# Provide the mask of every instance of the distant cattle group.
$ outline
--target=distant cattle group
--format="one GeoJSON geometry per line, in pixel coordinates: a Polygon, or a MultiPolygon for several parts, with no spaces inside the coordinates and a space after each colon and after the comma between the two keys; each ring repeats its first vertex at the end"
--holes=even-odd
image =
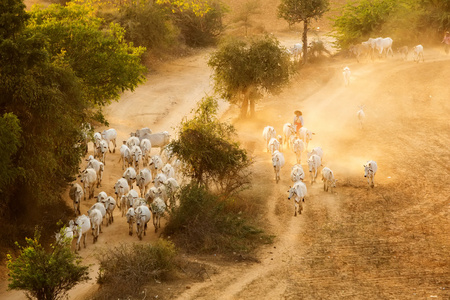
{"type": "Polygon", "coordinates": [[[102,232],[102,226],[113,224],[116,207],[120,210],[120,214],[129,225],[129,235],[136,233],[140,240],[146,233],[147,225],[152,218],[156,233],[161,224],[161,219],[164,215],[167,207],[176,205],[177,197],[180,162],[166,147],[170,142],[170,134],[166,131],[154,133],[148,128],[143,128],[131,133],[129,138],[123,141],[117,159],[123,170],[123,174],[110,188],[114,194],[108,195],[102,185],[102,179],[109,166],[105,164],[106,152],[115,155],[117,133],[115,129],[110,128],[99,132],[94,132],[92,140],[82,141],[87,144],[92,141],[93,151],[86,160],[86,167],[80,172],[79,179],[80,183],[74,182],[69,191],[70,198],[73,202],[74,212],[78,217],[57,233],[57,241],[61,243],[70,242],[77,237],[76,250],[81,250],[81,240],[86,248],[86,235],[90,230],[95,244],[102,232]],[[97,199],[95,203],[83,215],[81,209],[81,202],[97,199]],[[159,148],[158,154],[151,155],[152,148],[159,148]],[[96,194],[98,188],[103,189],[96,194]]]}

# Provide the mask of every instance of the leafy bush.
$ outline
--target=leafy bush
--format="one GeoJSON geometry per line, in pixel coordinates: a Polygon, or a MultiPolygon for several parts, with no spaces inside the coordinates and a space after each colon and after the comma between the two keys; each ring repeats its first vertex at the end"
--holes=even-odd
{"type": "Polygon", "coordinates": [[[235,130],[233,126],[225,123],[221,123],[217,120],[216,115],[218,107],[217,101],[211,97],[206,97],[200,102],[192,120],[186,120],[181,123],[178,135],[178,139],[173,141],[169,146],[182,162],[186,163],[188,167],[183,170],[184,174],[189,177],[198,184],[208,186],[215,184],[221,193],[230,194],[240,190],[248,185],[249,172],[246,168],[250,165],[250,161],[245,150],[240,148],[240,145],[232,139],[235,135],[235,130]]]}
{"type": "Polygon", "coordinates": [[[121,8],[119,15],[117,17],[117,22],[121,24],[125,29],[125,36],[126,40],[138,46],[142,46],[154,51],[163,51],[171,47],[176,44],[179,33],[177,28],[171,23],[170,15],[165,12],[160,5],[154,5],[152,0],[143,0],[136,3],[131,3],[121,8]]]}
{"type": "Polygon", "coordinates": [[[215,0],[200,1],[200,2],[164,0],[159,0],[155,3],[159,3],[166,8],[168,12],[172,12],[174,22],[179,29],[184,40],[187,45],[193,47],[201,47],[215,44],[217,37],[223,32],[224,28],[222,21],[224,15],[227,11],[227,9],[221,1],[215,0]]]}
{"type": "Polygon", "coordinates": [[[100,256],[100,267],[98,279],[98,283],[102,285],[102,291],[98,298],[105,299],[120,298],[131,295],[136,295],[144,285],[152,282],[156,279],[164,279],[175,269],[175,260],[177,252],[173,243],[164,239],[160,239],[154,245],[146,244],[121,245],[112,249],[105,250],[100,256]]]}
{"type": "Polygon", "coordinates": [[[242,252],[249,252],[259,243],[271,240],[262,231],[250,225],[246,219],[240,214],[236,214],[229,209],[232,205],[234,200],[230,198],[222,198],[209,192],[205,187],[192,183],[182,188],[180,196],[180,206],[173,209],[168,222],[164,230],[164,234],[172,237],[179,247],[195,253],[229,253],[237,251],[242,252]]]}
{"type": "Polygon", "coordinates": [[[67,291],[74,287],[78,283],[89,279],[87,266],[82,266],[78,256],[73,253],[70,248],[58,245],[52,245],[51,252],[47,252],[39,242],[39,232],[36,231],[34,239],[26,239],[27,245],[22,247],[16,243],[20,250],[19,256],[15,259],[8,254],[8,259],[7,266],[9,270],[9,289],[25,290],[28,298],[33,297],[42,300],[64,299],[67,291]]]}
{"type": "Polygon", "coordinates": [[[351,44],[362,41],[370,36],[371,34],[380,30],[382,26],[387,20],[389,16],[396,6],[398,2],[395,0],[361,0],[356,6],[354,1],[345,5],[344,5],[342,14],[334,19],[333,27],[334,31],[333,35],[336,39],[336,45],[338,48],[345,49],[351,44]]]}

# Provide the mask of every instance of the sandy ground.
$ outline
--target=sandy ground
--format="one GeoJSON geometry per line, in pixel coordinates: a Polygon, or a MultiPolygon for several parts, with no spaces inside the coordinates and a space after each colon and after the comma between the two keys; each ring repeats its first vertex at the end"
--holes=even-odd
{"type": "MultiPolygon", "coordinates": [[[[223,119],[235,122],[243,145],[254,158],[252,189],[246,192],[257,196],[264,207],[266,229],[276,236],[274,244],[262,248],[257,255],[260,262],[223,263],[214,257],[196,258],[212,269],[204,281],[161,284],[160,293],[146,297],[162,299],[450,299],[450,187],[450,158],[448,147],[450,140],[449,104],[450,88],[450,58],[442,50],[425,47],[425,62],[403,61],[399,56],[358,63],[353,59],[335,58],[302,69],[280,95],[266,97],[257,106],[257,117],[250,121],[234,121],[239,109],[222,105],[223,119]],[[296,157],[289,149],[285,149],[286,164],[282,171],[280,183],[275,183],[270,154],[266,152],[262,136],[263,127],[272,124],[280,134],[284,123],[291,122],[296,108],[303,111],[305,126],[316,133],[308,148],[319,146],[325,151],[323,165],[332,169],[339,181],[335,192],[324,192],[320,177],[315,185],[310,183],[308,173],[306,179],[308,194],[302,215],[293,217],[293,203],[287,199],[287,190],[292,183],[288,175],[296,157]],[[376,160],[379,167],[372,190],[365,179],[363,165],[367,160],[376,160]],[[359,105],[365,105],[366,118],[363,129],[359,128],[356,113],[359,105]],[[343,85],[342,68],[348,65],[352,72],[350,86],[343,85]]],[[[119,131],[118,145],[139,127],[150,127],[154,132],[166,130],[173,134],[181,119],[187,116],[198,100],[211,91],[210,70],[206,65],[208,49],[196,55],[165,64],[148,76],[148,81],[134,92],[124,94],[120,101],[109,106],[105,112],[111,127],[119,131]]],[[[104,229],[96,245],[89,236],[87,248],[80,251],[85,263],[91,263],[92,280],[73,289],[69,294],[70,299],[86,299],[99,288],[95,283],[97,256],[103,249],[124,243],[151,243],[159,237],[150,229],[142,241],[128,234],[127,224],[117,209],[114,223],[104,229]]],[[[96,190],[112,195],[114,183],[123,173],[117,152],[108,155],[102,187],[96,190]]],[[[0,299],[25,299],[22,292],[4,292],[6,285],[5,281],[0,288],[0,299]]],[[[83,214],[95,202],[91,198],[82,205],[83,214]]],[[[305,152],[302,158],[303,169],[307,170],[305,152]]]]}

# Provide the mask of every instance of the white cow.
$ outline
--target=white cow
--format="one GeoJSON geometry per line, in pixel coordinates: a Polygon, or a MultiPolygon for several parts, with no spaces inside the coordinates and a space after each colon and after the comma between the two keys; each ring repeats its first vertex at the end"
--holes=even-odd
{"type": "MultiPolygon", "coordinates": [[[[116,144],[117,134],[116,130],[112,128],[105,130],[101,133],[102,138],[107,141],[109,148],[109,144],[112,143],[114,147],[112,152],[115,153],[116,144]]],[[[111,149],[109,149],[110,154],[111,153],[111,149]]]]}
{"type": "Polygon", "coordinates": [[[103,219],[101,211],[99,209],[93,208],[88,211],[93,237],[93,243],[95,243],[97,241],[99,234],[101,231],[101,224],[103,219]]]}
{"type": "Polygon", "coordinates": [[[132,165],[132,161],[131,152],[130,148],[127,146],[125,141],[124,140],[122,147],[121,145],[120,152],[121,156],[119,160],[119,163],[122,159],[122,170],[132,165]]]}
{"type": "Polygon", "coordinates": [[[127,209],[134,206],[134,204],[139,197],[138,193],[134,190],[132,189],[127,193],[126,198],[126,209],[127,209]]]}
{"type": "Polygon", "coordinates": [[[87,158],[88,163],[86,168],[91,168],[95,170],[97,175],[97,188],[102,185],[101,184],[104,170],[104,164],[96,159],[91,155],[87,158]]]}
{"type": "Polygon", "coordinates": [[[56,243],[59,245],[64,246],[70,246],[72,243],[74,237],[74,233],[73,229],[74,227],[74,223],[72,220],[69,222],[69,226],[61,228],[60,231],[55,234],[56,243]]]}
{"type": "Polygon", "coordinates": [[[324,153],[321,147],[317,147],[313,148],[310,152],[307,152],[307,157],[308,159],[314,154],[318,155],[320,157],[321,161],[323,161],[323,157],[324,153]]]}
{"type": "Polygon", "coordinates": [[[152,213],[153,217],[153,223],[155,230],[155,234],[157,231],[157,229],[161,227],[160,222],[161,218],[163,215],[166,209],[166,205],[164,201],[159,197],[157,197],[150,205],[150,209],[152,213]]]}
{"type": "Polygon", "coordinates": [[[268,153],[269,151],[269,147],[268,145],[271,138],[276,138],[277,135],[275,130],[274,127],[270,126],[266,126],[263,130],[263,137],[266,143],[266,148],[268,153]]]}
{"type": "Polygon", "coordinates": [[[126,144],[130,150],[133,146],[140,146],[140,142],[139,138],[135,137],[136,136],[131,136],[131,137],[127,139],[126,144]]]}
{"type": "Polygon", "coordinates": [[[99,193],[97,197],[97,202],[99,203],[103,203],[103,201],[105,201],[108,196],[107,196],[106,192],[103,191],[99,193]]]}
{"type": "Polygon", "coordinates": [[[159,169],[160,170],[164,167],[163,162],[160,156],[158,155],[153,155],[155,156],[151,156],[149,165],[151,173],[152,173],[152,177],[155,178],[159,169]]]}
{"type": "Polygon", "coordinates": [[[151,143],[152,148],[160,148],[160,153],[161,153],[164,147],[170,143],[170,135],[167,130],[162,132],[149,134],[145,136],[151,143]]]}
{"type": "Polygon", "coordinates": [[[414,61],[416,61],[418,63],[420,60],[421,57],[423,62],[424,62],[423,46],[421,45],[415,45],[412,50],[414,55],[414,61]]]}
{"type": "Polygon", "coordinates": [[[371,54],[372,49],[368,42],[363,42],[363,43],[355,45],[350,46],[349,50],[350,52],[350,53],[354,54],[356,58],[358,63],[359,63],[359,60],[360,56],[364,56],[366,57],[370,54],[371,54]]]}
{"type": "Polygon", "coordinates": [[[291,179],[294,183],[298,181],[303,181],[305,177],[305,174],[303,169],[301,165],[299,164],[295,164],[291,169],[291,179]]]}
{"type": "Polygon", "coordinates": [[[86,238],[87,232],[91,229],[91,225],[90,218],[84,214],[80,216],[74,221],[74,225],[73,229],[74,233],[74,237],[78,237],[76,245],[76,249],[78,252],[81,248],[81,239],[83,238],[84,249],[85,247],[86,249],[86,238]]]}
{"type": "Polygon", "coordinates": [[[162,169],[162,173],[168,178],[175,178],[175,171],[171,164],[167,163],[166,163],[162,169]]]}
{"type": "Polygon", "coordinates": [[[293,55],[294,61],[299,61],[301,59],[303,51],[303,48],[302,43],[297,43],[290,49],[289,49],[293,55]]]}
{"type": "Polygon", "coordinates": [[[76,214],[78,215],[81,214],[80,209],[80,205],[82,197],[83,199],[84,193],[82,187],[77,183],[73,183],[69,191],[69,197],[72,199],[75,213],[76,214]]]}
{"type": "MultiPolygon", "coordinates": [[[[115,183],[114,188],[116,196],[117,194],[116,202],[122,204],[122,202],[121,200],[124,195],[128,194],[130,188],[129,187],[127,180],[123,178],[121,178],[115,183]],[[119,201],[120,199],[120,203],[119,201]]],[[[125,210],[125,206],[124,208],[121,204],[119,207],[122,211],[125,210]]]]}
{"type": "Polygon", "coordinates": [[[268,145],[269,149],[270,153],[271,151],[272,156],[275,151],[280,151],[281,153],[280,144],[280,143],[277,138],[271,138],[268,145]]]}
{"type": "Polygon", "coordinates": [[[180,187],[176,179],[174,178],[169,178],[164,182],[164,186],[166,190],[168,199],[170,200],[169,203],[170,206],[174,206],[176,203],[175,195],[179,188],[180,187]]]}
{"type": "Polygon", "coordinates": [[[276,182],[277,184],[280,179],[280,172],[285,163],[284,155],[281,152],[277,151],[276,150],[272,156],[272,164],[274,169],[276,182]]]}
{"type": "Polygon", "coordinates": [[[294,125],[290,123],[285,123],[283,126],[283,135],[284,143],[287,144],[287,147],[290,147],[289,143],[291,136],[295,136],[296,134],[295,125],[294,125]]]}
{"type": "Polygon", "coordinates": [[[140,145],[141,151],[142,149],[142,154],[143,166],[147,166],[149,162],[149,158],[152,146],[150,140],[148,139],[142,139],[140,145]]]}
{"type": "Polygon", "coordinates": [[[379,38],[375,39],[375,49],[379,51],[379,55],[382,55],[384,51],[385,58],[390,52],[393,57],[393,53],[392,46],[393,42],[392,38],[388,37],[386,38],[379,38]]]}
{"type": "Polygon", "coordinates": [[[357,116],[361,130],[363,127],[364,120],[365,118],[365,114],[363,108],[365,107],[363,106],[358,107],[360,108],[357,112],[357,116]]]}
{"type": "Polygon", "coordinates": [[[311,183],[312,185],[315,181],[317,176],[318,170],[321,165],[321,160],[320,156],[319,156],[315,154],[311,155],[307,161],[308,163],[309,170],[311,177],[311,183]]]}
{"type": "Polygon", "coordinates": [[[132,167],[128,167],[124,172],[122,178],[126,179],[127,182],[131,190],[133,188],[133,184],[136,180],[136,176],[137,176],[136,170],[132,167]]]}
{"type": "Polygon", "coordinates": [[[140,189],[141,197],[144,197],[152,182],[152,176],[150,171],[146,168],[144,168],[144,169],[140,171],[138,175],[136,177],[136,184],[139,188],[140,189]]]}
{"type": "Polygon", "coordinates": [[[94,150],[94,158],[100,157],[100,152],[99,154],[100,148],[100,142],[102,139],[101,133],[99,132],[95,132],[93,136],[94,150]]]}
{"type": "Polygon", "coordinates": [[[142,159],[142,151],[140,147],[138,146],[133,146],[131,149],[132,164],[134,168],[138,171],[139,171],[139,165],[142,159]]]}
{"type": "Polygon", "coordinates": [[[152,134],[152,130],[147,127],[146,127],[139,129],[134,133],[129,134],[132,136],[138,137],[140,141],[141,140],[149,137],[147,136],[151,134],[152,134]]]}
{"type": "Polygon", "coordinates": [[[167,181],[167,177],[162,173],[159,173],[154,179],[154,186],[157,188],[162,185],[167,181]]]}
{"type": "Polygon", "coordinates": [[[106,221],[106,225],[112,224],[114,220],[113,213],[114,210],[116,206],[116,202],[114,198],[110,196],[107,197],[107,198],[101,201],[101,202],[105,207],[107,216],[106,221]]]}
{"type": "Polygon", "coordinates": [[[150,209],[146,206],[145,205],[141,205],[135,209],[135,219],[137,230],[137,234],[139,239],[142,240],[142,232],[145,236],[146,234],[147,223],[150,221],[151,215],[150,209]]]}
{"type": "Polygon", "coordinates": [[[371,160],[364,165],[365,171],[364,177],[366,177],[368,181],[369,186],[373,188],[374,186],[374,178],[376,174],[377,170],[377,164],[375,161],[371,160]]]}
{"type": "Polygon", "coordinates": [[[343,70],[343,74],[345,86],[348,86],[350,84],[350,80],[351,72],[349,67],[347,65],[343,70]]]}
{"type": "Polygon", "coordinates": [[[299,131],[299,135],[300,139],[304,142],[305,146],[305,150],[309,149],[308,148],[308,145],[309,143],[312,139],[312,135],[316,134],[310,131],[310,130],[305,127],[301,127],[299,131]]]}
{"type": "Polygon", "coordinates": [[[99,145],[97,148],[97,152],[100,158],[100,161],[105,165],[106,165],[105,161],[106,157],[106,153],[108,152],[108,143],[107,141],[102,139],[101,141],[100,139],[99,145]]]}
{"type": "Polygon", "coordinates": [[[322,170],[322,179],[324,186],[324,191],[328,191],[329,188],[331,193],[332,192],[334,187],[335,189],[336,187],[337,178],[336,180],[335,178],[332,170],[327,167],[324,167],[322,170]]]}
{"type": "Polygon", "coordinates": [[[135,211],[133,207],[130,207],[127,212],[126,214],[127,222],[129,225],[129,235],[132,236],[133,232],[133,225],[135,222],[135,211]]]}
{"type": "Polygon", "coordinates": [[[301,181],[297,181],[288,191],[289,195],[288,197],[289,201],[293,196],[294,198],[294,216],[297,216],[297,211],[300,215],[301,214],[303,209],[303,203],[307,194],[307,189],[305,184],[301,181]]]}
{"type": "Polygon", "coordinates": [[[83,183],[84,193],[84,200],[86,200],[86,195],[88,195],[88,199],[90,199],[94,197],[94,193],[95,185],[97,181],[97,177],[96,172],[93,168],[88,168],[81,172],[80,179],[81,183],[83,183]],[[89,189],[89,192],[86,191],[89,189]]]}
{"type": "Polygon", "coordinates": [[[296,156],[297,164],[300,164],[301,162],[301,156],[304,151],[305,147],[303,142],[301,139],[297,138],[296,138],[293,143],[293,144],[292,148],[296,156]]]}
{"type": "Polygon", "coordinates": [[[145,201],[149,204],[151,204],[157,196],[158,194],[158,189],[155,187],[151,187],[147,193],[145,195],[145,201]]]}
{"type": "MultiPolygon", "coordinates": [[[[99,202],[95,202],[88,211],[88,215],[89,215],[91,210],[96,209],[98,209],[101,213],[102,217],[101,224],[103,224],[103,220],[106,216],[107,213],[106,210],[105,206],[101,203],[99,202]]],[[[102,232],[102,230],[100,227],[100,232],[102,232]]]]}

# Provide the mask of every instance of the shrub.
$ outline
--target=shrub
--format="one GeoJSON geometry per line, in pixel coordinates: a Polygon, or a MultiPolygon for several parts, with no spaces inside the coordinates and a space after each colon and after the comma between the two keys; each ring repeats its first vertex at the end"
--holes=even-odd
{"type": "Polygon", "coordinates": [[[10,282],[7,288],[11,289],[24,290],[28,298],[33,297],[46,300],[61,299],[65,298],[66,293],[78,283],[89,279],[87,266],[82,266],[78,256],[73,253],[70,248],[59,245],[51,245],[51,252],[47,252],[39,242],[40,233],[36,230],[34,239],[26,239],[27,245],[22,247],[16,243],[20,250],[18,256],[15,260],[9,253],[8,258],[7,266],[9,270],[10,282]]]}
{"type": "Polygon", "coordinates": [[[271,239],[263,234],[262,230],[256,228],[249,224],[242,214],[236,214],[231,209],[234,199],[230,198],[222,198],[211,193],[203,187],[193,183],[182,188],[180,195],[180,206],[173,209],[168,222],[164,230],[164,234],[169,235],[174,239],[178,246],[195,253],[216,253],[249,252],[258,244],[262,242],[267,242],[271,239]]]}
{"type": "Polygon", "coordinates": [[[360,42],[372,33],[380,30],[382,26],[387,20],[390,14],[397,5],[397,0],[361,0],[357,5],[353,2],[344,5],[342,14],[334,19],[333,27],[334,31],[333,35],[336,39],[335,46],[342,49],[347,48],[351,43],[360,42]]]}
{"type": "Polygon", "coordinates": [[[118,16],[118,21],[126,30],[125,39],[138,46],[143,46],[154,51],[163,51],[171,47],[177,43],[177,38],[179,34],[179,30],[173,25],[168,14],[164,12],[161,6],[152,4],[153,1],[143,0],[136,3],[131,3],[122,8],[118,16]]]}
{"type": "Polygon", "coordinates": [[[161,280],[164,279],[174,270],[176,254],[177,252],[173,243],[163,239],[159,239],[154,245],[146,244],[121,245],[112,249],[105,250],[100,257],[100,267],[98,279],[98,283],[102,285],[102,292],[100,297],[103,299],[120,298],[130,295],[137,295],[143,286],[157,279],[161,280]]]}
{"type": "Polygon", "coordinates": [[[223,32],[224,28],[222,21],[224,15],[227,11],[227,9],[221,1],[215,0],[209,0],[197,2],[165,0],[157,0],[156,3],[159,3],[165,7],[168,12],[172,12],[174,22],[179,29],[184,40],[187,45],[193,47],[199,47],[208,46],[216,43],[217,37],[223,32]]]}

